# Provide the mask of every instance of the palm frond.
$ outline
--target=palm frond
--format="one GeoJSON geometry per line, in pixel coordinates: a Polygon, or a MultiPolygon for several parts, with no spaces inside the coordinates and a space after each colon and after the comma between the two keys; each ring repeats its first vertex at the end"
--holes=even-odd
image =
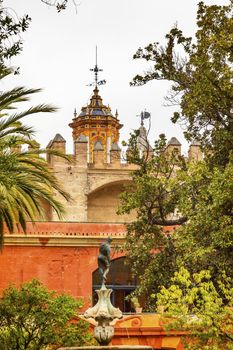
{"type": "MultiPolygon", "coordinates": [[[[56,213],[60,219],[64,213],[64,208],[61,202],[55,198],[54,193],[57,193],[66,200],[70,200],[70,195],[62,189],[57,179],[46,161],[39,155],[46,154],[52,154],[61,157],[71,162],[71,157],[64,154],[56,150],[40,149],[31,138],[34,132],[33,128],[22,123],[23,117],[40,113],[50,113],[56,111],[56,107],[46,104],[40,104],[25,111],[17,113],[10,114],[10,112],[17,109],[17,104],[21,102],[25,102],[29,101],[31,95],[42,90],[39,89],[29,89],[22,87],[18,87],[9,91],[0,93],[0,247],[3,242],[3,231],[5,225],[11,234],[19,224],[26,233],[26,224],[27,220],[34,221],[37,216],[44,216],[44,211],[42,202],[50,206],[56,213]],[[20,148],[22,144],[27,144],[30,149],[21,152],[20,148]]],[[[0,74],[0,79],[8,73],[8,72],[0,74]]]]}
{"type": "Polygon", "coordinates": [[[17,87],[13,89],[6,92],[1,92],[0,95],[0,111],[4,109],[5,110],[12,109],[14,103],[25,102],[29,101],[30,99],[30,95],[41,91],[41,89],[27,89],[23,87],[17,87]]]}

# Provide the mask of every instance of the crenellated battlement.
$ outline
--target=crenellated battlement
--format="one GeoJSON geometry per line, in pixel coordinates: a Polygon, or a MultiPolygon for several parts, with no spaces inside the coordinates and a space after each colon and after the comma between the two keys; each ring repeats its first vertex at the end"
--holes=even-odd
{"type": "MultiPolygon", "coordinates": [[[[89,151],[88,139],[84,135],[80,135],[74,142],[74,153],[71,155],[75,164],[80,167],[93,169],[94,168],[104,168],[109,169],[114,168],[131,169],[135,169],[134,165],[127,162],[127,156],[124,156],[117,142],[112,144],[109,154],[109,161],[106,160],[105,149],[100,141],[97,141],[94,146],[91,159],[88,157],[89,151]]],[[[202,154],[200,143],[195,141],[189,145],[187,160],[191,161],[192,160],[198,161],[203,159],[203,152],[202,154]]],[[[58,150],[66,154],[66,141],[60,134],[56,134],[53,140],[50,141],[46,148],[58,150]]],[[[164,154],[170,154],[174,151],[181,155],[182,153],[182,146],[176,137],[172,137],[167,143],[164,149],[164,154]]],[[[52,167],[56,167],[56,165],[67,164],[67,161],[59,157],[51,155],[48,155],[47,160],[52,167]]],[[[148,151],[153,155],[153,150],[146,140],[144,143],[138,141],[138,147],[141,154],[148,151]]]]}
{"type": "MultiPolygon", "coordinates": [[[[65,219],[70,221],[89,222],[127,222],[132,220],[134,214],[122,216],[118,216],[116,212],[119,205],[119,196],[124,190],[124,186],[131,182],[132,171],[138,168],[136,165],[129,163],[124,159],[122,160],[122,152],[117,142],[111,144],[109,160],[106,159],[106,151],[101,142],[98,141],[95,143],[91,159],[88,155],[89,150],[88,139],[85,135],[80,135],[74,142],[74,152],[72,156],[73,161],[70,163],[65,159],[52,155],[48,155],[48,161],[54,172],[66,191],[70,193],[72,197],[72,201],[68,203],[61,198],[66,209],[67,213],[65,219]]],[[[197,161],[201,160],[203,157],[200,146],[197,142],[190,144],[187,159],[197,161]]],[[[61,135],[57,134],[47,147],[51,149],[56,149],[65,153],[66,149],[66,141],[61,135]]],[[[173,136],[168,142],[164,150],[164,154],[171,154],[174,150],[180,154],[182,151],[180,142],[173,136]]],[[[153,154],[153,149],[147,144],[141,142],[139,134],[139,152],[144,152],[147,150],[153,154]]],[[[54,212],[48,219],[58,220],[54,212]]]]}

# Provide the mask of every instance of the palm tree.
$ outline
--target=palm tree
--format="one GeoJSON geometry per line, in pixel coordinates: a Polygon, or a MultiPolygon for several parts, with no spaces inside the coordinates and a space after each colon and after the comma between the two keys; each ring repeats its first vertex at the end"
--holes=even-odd
{"type": "MultiPolygon", "coordinates": [[[[18,87],[6,92],[0,93],[0,246],[3,242],[3,232],[5,224],[11,234],[19,223],[25,232],[26,230],[26,220],[34,221],[36,217],[43,215],[43,210],[42,201],[49,205],[55,210],[59,218],[64,213],[64,209],[61,203],[55,199],[54,192],[57,192],[68,201],[70,198],[69,194],[62,190],[55,176],[45,160],[39,155],[48,153],[58,155],[68,159],[70,158],[54,150],[40,149],[32,138],[34,132],[32,128],[23,124],[22,119],[26,116],[42,112],[52,112],[56,110],[55,107],[43,104],[30,108],[23,112],[10,114],[17,108],[17,104],[21,102],[29,101],[31,95],[40,91],[40,89],[27,89],[23,87],[18,87]],[[29,146],[27,151],[20,151],[21,146],[25,144],[29,146]]],[[[10,72],[3,73],[4,76],[10,72]]]]}

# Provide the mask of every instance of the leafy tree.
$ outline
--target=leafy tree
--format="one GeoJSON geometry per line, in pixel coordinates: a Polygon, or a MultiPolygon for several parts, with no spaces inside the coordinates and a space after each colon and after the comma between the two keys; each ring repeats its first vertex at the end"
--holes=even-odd
{"type": "Polygon", "coordinates": [[[210,150],[214,164],[226,164],[233,147],[233,90],[232,86],[233,74],[233,2],[230,0],[229,6],[206,5],[201,1],[198,6],[197,17],[197,29],[195,39],[185,36],[178,27],[174,27],[166,36],[167,44],[161,47],[158,42],[152,43],[143,49],[139,48],[134,57],[153,62],[154,67],[143,75],[137,75],[131,84],[139,86],[153,80],[165,80],[173,82],[167,99],[170,104],[179,105],[180,110],[174,113],[172,119],[173,123],[180,122],[186,125],[185,137],[189,140],[200,140],[204,150],[210,157],[210,150]]]}
{"type": "Polygon", "coordinates": [[[179,196],[179,210],[184,215],[188,217],[188,222],[177,229],[174,238],[176,241],[176,246],[182,258],[182,262],[186,264],[190,271],[197,271],[201,269],[209,269],[211,273],[213,280],[217,279],[224,270],[227,275],[233,277],[232,269],[233,259],[233,184],[232,180],[233,170],[233,157],[231,156],[228,163],[224,169],[217,167],[210,169],[206,162],[193,163],[189,166],[187,174],[182,170],[177,173],[178,181],[183,184],[179,196]]]}
{"type": "Polygon", "coordinates": [[[34,130],[30,127],[23,125],[21,120],[26,116],[41,112],[52,112],[56,109],[52,106],[42,104],[31,108],[23,112],[10,114],[15,109],[16,105],[29,100],[31,95],[40,91],[39,89],[26,89],[21,86],[10,91],[0,93],[0,199],[0,236],[3,237],[3,225],[5,224],[10,232],[13,232],[17,224],[20,224],[25,231],[26,229],[26,220],[33,220],[37,217],[43,215],[43,210],[42,201],[50,206],[61,216],[64,211],[62,204],[54,197],[54,190],[69,201],[70,196],[61,187],[52,171],[45,160],[39,155],[48,153],[58,155],[68,159],[70,158],[54,150],[40,149],[31,138],[34,130]],[[28,150],[23,151],[19,151],[19,147],[24,144],[29,146],[28,150]]]}
{"type": "Polygon", "coordinates": [[[154,299],[161,285],[168,287],[172,276],[179,267],[184,265],[192,273],[205,269],[209,269],[214,283],[224,270],[229,277],[233,278],[232,270],[233,258],[233,184],[232,180],[233,168],[233,160],[231,156],[225,168],[216,166],[210,168],[206,161],[192,162],[186,161],[175,152],[167,153],[163,149],[165,141],[163,137],[159,141],[150,157],[144,156],[140,158],[137,154],[135,136],[133,136],[131,147],[131,161],[136,163],[140,167],[132,175],[132,184],[122,195],[120,213],[128,213],[133,209],[136,214],[136,220],[127,226],[126,250],[133,273],[139,277],[140,284],[137,290],[137,294],[146,296],[147,307],[154,309],[154,299]],[[172,231],[168,230],[171,225],[172,231]],[[135,145],[135,156],[133,151],[135,145]]]}
{"type": "Polygon", "coordinates": [[[179,329],[186,330],[187,334],[183,339],[185,349],[194,350],[233,350],[233,332],[232,328],[233,320],[233,284],[231,279],[225,275],[224,271],[217,281],[218,290],[211,280],[211,274],[207,269],[195,274],[190,274],[185,268],[181,268],[172,279],[172,285],[168,288],[163,287],[158,295],[158,299],[157,303],[159,306],[163,305],[166,329],[179,329]],[[171,316],[171,320],[166,318],[171,316]]]}
{"type": "Polygon", "coordinates": [[[57,349],[62,346],[70,346],[74,345],[79,346],[90,344],[92,341],[92,336],[88,331],[89,325],[87,322],[80,320],[76,322],[71,322],[77,315],[77,311],[82,305],[82,300],[76,300],[72,297],[67,295],[58,295],[53,291],[48,290],[38,281],[34,280],[23,284],[18,290],[15,286],[11,286],[6,289],[0,302],[0,312],[1,316],[0,323],[1,327],[0,332],[0,350],[28,350],[57,349]]]}
{"type": "Polygon", "coordinates": [[[118,213],[128,213],[134,210],[137,217],[134,222],[127,224],[127,235],[125,249],[128,253],[128,260],[133,273],[139,277],[140,284],[137,293],[141,295],[147,295],[147,308],[152,301],[152,308],[154,308],[154,300],[148,297],[158,292],[161,283],[166,285],[174,273],[177,265],[174,239],[169,233],[164,235],[163,226],[170,226],[179,225],[187,221],[187,217],[183,216],[178,217],[174,217],[174,213],[177,209],[179,205],[179,200],[180,186],[178,178],[174,177],[175,171],[179,166],[185,172],[187,167],[183,158],[175,151],[168,154],[163,152],[166,142],[165,136],[161,135],[160,139],[155,143],[155,147],[153,151],[148,149],[141,157],[138,148],[138,132],[135,132],[131,137],[128,145],[130,150],[127,155],[128,161],[138,165],[138,170],[134,171],[132,175],[132,185],[128,186],[126,191],[121,194],[121,206],[118,213]]]}
{"type": "Polygon", "coordinates": [[[233,106],[232,84],[233,78],[232,57],[232,0],[228,6],[207,6],[201,1],[198,6],[197,21],[198,28],[195,40],[188,38],[175,26],[166,36],[167,44],[164,48],[157,43],[148,45],[144,50],[139,49],[134,57],[154,61],[154,68],[143,76],[135,76],[133,85],[142,85],[151,80],[168,80],[172,82],[171,93],[167,98],[171,103],[180,104],[180,111],[173,114],[173,122],[186,121],[186,139],[191,140],[200,140],[205,154],[204,162],[186,162],[176,154],[164,152],[165,141],[163,137],[157,142],[153,151],[145,153],[141,158],[137,150],[137,133],[131,136],[129,143],[130,156],[129,161],[138,165],[139,169],[133,173],[133,185],[122,196],[121,213],[135,211],[137,215],[136,221],[126,226],[128,230],[126,246],[133,272],[140,276],[140,284],[137,293],[146,295],[147,303],[152,307],[160,286],[169,287],[171,275],[183,265],[193,274],[205,269],[210,271],[212,282],[220,294],[217,282],[223,271],[232,279],[233,247],[233,193],[232,182],[233,166],[232,162],[233,106]],[[177,46],[183,48],[184,59],[176,51],[177,46]],[[172,234],[166,233],[166,226],[174,225],[172,234]]]}

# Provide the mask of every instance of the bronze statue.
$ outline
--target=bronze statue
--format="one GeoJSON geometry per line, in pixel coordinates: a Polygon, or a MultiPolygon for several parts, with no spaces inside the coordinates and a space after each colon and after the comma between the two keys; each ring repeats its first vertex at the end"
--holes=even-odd
{"type": "Polygon", "coordinates": [[[113,290],[106,288],[105,284],[107,279],[107,273],[109,272],[110,264],[110,244],[113,239],[109,237],[105,242],[101,244],[99,248],[98,263],[99,270],[102,280],[102,285],[100,290],[96,290],[98,297],[98,302],[92,307],[87,310],[84,314],[84,318],[90,318],[94,319],[97,323],[94,329],[94,336],[100,345],[104,346],[109,344],[111,340],[114,335],[114,327],[110,324],[113,320],[122,318],[123,317],[122,313],[119,308],[116,308],[112,305],[110,297],[113,290]]]}
{"type": "Polygon", "coordinates": [[[112,239],[110,236],[106,241],[106,242],[101,244],[99,249],[98,262],[99,271],[101,276],[102,282],[101,280],[102,285],[105,285],[107,279],[107,275],[109,271],[110,265],[110,246],[112,239]]]}

